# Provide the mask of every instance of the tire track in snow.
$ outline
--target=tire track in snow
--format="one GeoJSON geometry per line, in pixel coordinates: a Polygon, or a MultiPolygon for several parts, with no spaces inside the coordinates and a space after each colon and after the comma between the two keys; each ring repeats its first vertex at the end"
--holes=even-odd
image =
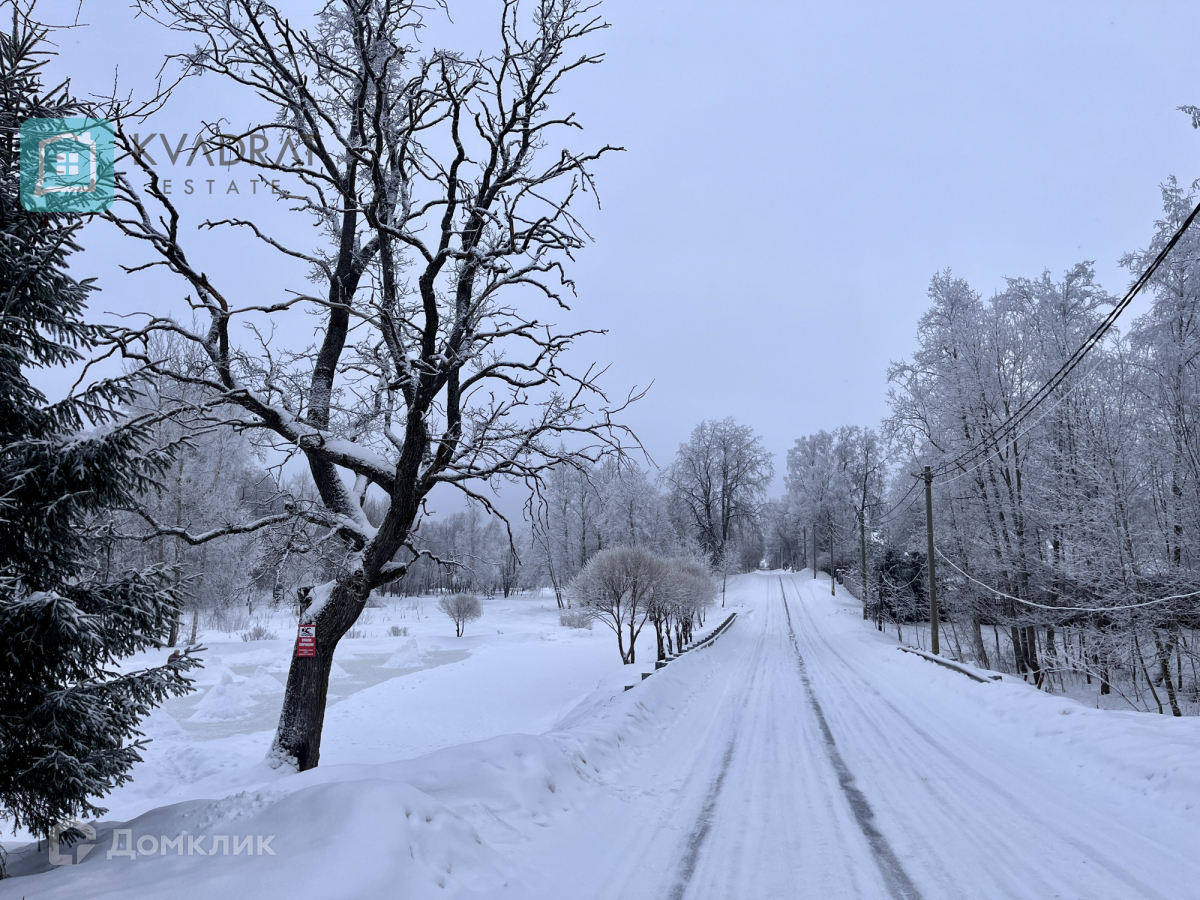
{"type": "Polygon", "coordinates": [[[695,873],[701,849],[713,825],[715,811],[720,794],[733,757],[735,740],[731,740],[724,753],[719,772],[707,796],[694,828],[686,842],[686,851],[682,860],[679,875],[669,894],[670,900],[682,900],[695,873]]]}
{"type": "MultiPolygon", "coordinates": [[[[993,804],[999,800],[1035,828],[1062,841],[1113,879],[1124,884],[1134,896],[1166,900],[1166,896],[1086,841],[1063,830],[1058,824],[1015,796],[993,778],[983,773],[934,737],[889,699],[848,661],[821,630],[812,614],[804,604],[800,602],[798,614],[807,618],[811,626],[806,633],[836,659],[858,685],[852,690],[843,678],[832,677],[845,691],[848,708],[857,708],[856,722],[875,730],[877,740],[889,743],[917,766],[926,761],[914,756],[906,743],[894,741],[895,733],[886,731],[873,719],[861,698],[861,691],[867,692],[949,765],[945,772],[956,771],[964,776],[968,782],[985,789],[987,802],[993,804]]],[[[1046,882],[1040,887],[1062,897],[1061,891],[1077,890],[1070,876],[1064,877],[1050,867],[1039,873],[1046,882]]],[[[937,784],[929,784],[928,789],[942,807],[967,806],[964,815],[969,815],[971,801],[937,784]]],[[[995,829],[989,838],[1000,853],[1019,859],[1022,855],[1002,829],[995,829]]],[[[1019,887],[1020,880],[1026,879],[1034,866],[1027,862],[1016,882],[1006,887],[1005,892],[1014,896],[1029,894],[1028,886],[1019,887]]],[[[1059,804],[1079,808],[1069,797],[1055,797],[1059,804]]],[[[1013,771],[1013,776],[1028,780],[1036,774],[1013,771]]],[[[1128,831],[1127,840],[1140,838],[1136,832],[1128,831]]],[[[1109,823],[1111,827],[1122,828],[1120,821],[1109,823]]]]}
{"type": "MultiPolygon", "coordinates": [[[[746,706],[745,698],[749,697],[762,674],[763,660],[767,635],[764,628],[756,643],[752,660],[748,661],[749,679],[739,694],[744,701],[734,706],[734,719],[730,731],[731,736],[721,758],[718,771],[707,793],[703,804],[683,845],[684,849],[677,876],[668,893],[669,900],[683,900],[694,877],[701,859],[701,851],[714,825],[716,812],[726,778],[729,773],[746,706]]],[[[730,699],[727,694],[722,701],[730,699]]]]}
{"type": "MultiPolygon", "coordinates": [[[[787,619],[789,636],[796,656],[801,680],[811,707],[820,727],[829,759],[837,775],[838,781],[859,827],[866,839],[890,893],[895,900],[920,900],[921,895],[907,874],[886,838],[874,824],[874,813],[867,798],[856,785],[853,776],[841,755],[820,703],[811,684],[795,633],[786,597],[786,589],[780,577],[781,594],[787,619]]],[[[677,895],[673,893],[671,898],[682,897],[682,892],[677,895]]]]}
{"type": "MultiPolygon", "coordinates": [[[[669,900],[682,900],[695,874],[700,858],[700,852],[714,824],[716,809],[726,777],[730,769],[745,704],[735,706],[735,722],[731,730],[731,737],[722,756],[719,770],[705,798],[704,803],[684,844],[685,849],[677,877],[668,894],[669,900]]],[[[763,654],[766,637],[765,633],[760,635],[755,648],[754,664],[750,670],[750,679],[742,694],[747,697],[760,676],[761,667],[759,663],[763,654]]]]}

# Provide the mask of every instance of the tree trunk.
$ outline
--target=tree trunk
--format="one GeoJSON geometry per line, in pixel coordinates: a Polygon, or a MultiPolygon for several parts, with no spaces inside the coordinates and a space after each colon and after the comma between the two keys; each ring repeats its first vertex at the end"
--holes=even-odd
{"type": "Polygon", "coordinates": [[[1173,648],[1169,643],[1164,646],[1157,629],[1153,629],[1153,634],[1163,681],[1165,686],[1172,715],[1176,717],[1181,717],[1182,713],[1178,704],[1175,686],[1171,674],[1169,665],[1171,653],[1173,648]]]}
{"type": "Polygon", "coordinates": [[[1027,671],[1026,659],[1022,640],[1019,627],[1012,626],[1010,638],[1014,649],[1014,658],[1016,670],[1016,674],[1024,676],[1027,671]]]}
{"type": "MultiPolygon", "coordinates": [[[[176,480],[175,487],[176,496],[175,525],[178,529],[183,526],[182,517],[182,474],[184,454],[181,452],[177,458],[176,480]]],[[[177,588],[183,577],[182,566],[182,540],[176,535],[174,548],[175,580],[177,588]]],[[[172,618],[167,646],[174,649],[177,645],[179,634],[179,618],[182,612],[178,610],[172,618]]]]}
{"type": "Polygon", "coordinates": [[[860,539],[861,561],[861,571],[862,577],[860,591],[861,595],[859,599],[862,603],[863,607],[863,620],[867,620],[869,616],[868,610],[867,589],[868,580],[866,554],[865,531],[865,507],[860,513],[860,539]]]}
{"type": "Polygon", "coordinates": [[[1052,677],[1055,670],[1061,668],[1058,656],[1058,650],[1055,635],[1055,629],[1053,625],[1046,625],[1045,630],[1045,653],[1043,659],[1046,670],[1044,678],[1048,691],[1052,690],[1052,677]]]}
{"type": "Polygon", "coordinates": [[[977,612],[972,616],[971,625],[971,637],[977,659],[982,667],[986,669],[990,668],[989,661],[981,629],[981,621],[977,612]]]}
{"type": "Polygon", "coordinates": [[[1045,674],[1038,660],[1036,626],[1026,626],[1024,630],[1027,656],[1027,663],[1034,677],[1034,683],[1039,689],[1043,685],[1045,674]]]}
{"type": "Polygon", "coordinates": [[[1147,685],[1154,700],[1158,708],[1159,714],[1164,714],[1163,706],[1156,690],[1152,679],[1150,675],[1142,653],[1136,631],[1133,634],[1134,647],[1136,651],[1138,660],[1141,664],[1147,685]]]}
{"type": "Polygon", "coordinates": [[[314,768],[318,764],[330,673],[337,644],[357,619],[363,608],[368,594],[359,578],[336,586],[316,617],[316,648],[314,657],[292,657],[280,717],[270,756],[284,764],[294,765],[299,772],[314,768]]]}
{"type": "Polygon", "coordinates": [[[1175,637],[1176,659],[1177,664],[1178,690],[1183,691],[1182,656],[1182,636],[1177,629],[1175,637]]]}

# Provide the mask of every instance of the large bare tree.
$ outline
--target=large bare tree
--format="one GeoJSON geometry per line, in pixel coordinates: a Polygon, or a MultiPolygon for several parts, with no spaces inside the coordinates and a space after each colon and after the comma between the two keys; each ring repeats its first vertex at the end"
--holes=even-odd
{"type": "Polygon", "coordinates": [[[754,525],[773,474],[771,455],[763,446],[761,439],[749,427],[740,425],[731,418],[706,420],[695,427],[688,441],[681,445],[674,461],[664,475],[676,519],[682,532],[694,534],[715,565],[727,556],[730,543],[754,525]]]}
{"type": "Polygon", "coordinates": [[[562,357],[581,332],[560,332],[524,310],[537,305],[566,309],[561,294],[574,288],[563,267],[588,238],[570,209],[581,194],[594,191],[589,166],[613,147],[579,153],[568,142],[579,127],[573,115],[553,109],[554,96],[573,72],[601,62],[590,41],[605,25],[590,6],[571,0],[539,0],[526,9],[513,0],[498,3],[499,43],[494,55],[471,59],[455,52],[413,49],[423,10],[414,0],[328,0],[310,31],[294,26],[277,8],[260,0],[137,0],[141,11],[196,39],[195,51],[177,58],[186,72],[226,78],[270,104],[274,121],[238,134],[211,135],[267,181],[281,181],[285,201],[316,219],[326,242],[314,249],[298,248],[252,221],[233,219],[203,224],[242,229],[265,250],[307,262],[320,292],[241,297],[236,279],[220,284],[184,247],[182,218],[136,140],[119,131],[128,170],[109,218],[126,234],[150,245],[154,261],[185,279],[200,327],[163,316],[123,335],[123,351],[156,372],[202,384],[209,394],[203,409],[214,420],[270,437],[278,447],[305,459],[321,502],[291,504],[288,512],[316,524],[345,549],[335,578],[315,588],[306,619],[316,625],[316,656],[293,659],[273,751],[276,760],[305,770],[318,763],[328,680],[335,646],[359,616],[371,590],[399,577],[420,550],[414,536],[427,495],[439,485],[450,485],[490,510],[486,481],[507,478],[536,482],[556,462],[587,466],[633,436],[612,418],[632,397],[611,405],[600,390],[595,367],[569,371],[562,357]],[[282,348],[267,339],[241,345],[234,325],[250,321],[259,335],[273,318],[298,305],[317,309],[323,318],[315,343],[282,348]],[[139,342],[152,331],[173,331],[203,348],[210,365],[197,376],[138,350],[139,342]],[[376,528],[364,515],[363,503],[372,485],[388,495],[387,511],[376,528]],[[267,139],[290,150],[276,159],[252,150],[267,139]]]}

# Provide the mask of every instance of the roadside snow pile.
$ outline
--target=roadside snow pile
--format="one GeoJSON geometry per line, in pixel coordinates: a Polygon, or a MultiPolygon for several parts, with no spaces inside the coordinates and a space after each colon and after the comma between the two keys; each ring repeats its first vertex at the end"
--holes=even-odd
{"type": "Polygon", "coordinates": [[[1001,689],[990,694],[986,708],[1034,753],[1051,746],[1096,776],[1102,772],[1109,784],[1140,795],[1153,796],[1160,805],[1200,823],[1200,761],[1196,751],[1200,744],[1200,718],[1163,716],[1131,711],[1096,709],[1060,695],[1049,695],[1008,677],[1001,689]]]}
{"type": "MultiPolygon", "coordinates": [[[[384,778],[362,778],[350,781],[311,784],[284,794],[240,794],[215,803],[191,802],[157,809],[120,826],[129,834],[117,834],[114,826],[99,829],[94,849],[80,864],[37,875],[38,898],[122,898],[171,897],[175,900],[205,900],[212,897],[463,897],[496,890],[503,882],[497,854],[485,846],[472,826],[434,799],[407,784],[384,778]],[[132,852],[110,859],[106,851],[113,846],[132,852]]],[[[0,896],[22,896],[35,885],[19,877],[0,883],[0,896]]]]}

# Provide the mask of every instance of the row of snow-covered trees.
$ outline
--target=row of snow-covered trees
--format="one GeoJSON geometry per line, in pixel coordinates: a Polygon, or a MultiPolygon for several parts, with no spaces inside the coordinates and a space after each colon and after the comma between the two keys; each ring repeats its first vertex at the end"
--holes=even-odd
{"type": "MultiPolygon", "coordinates": [[[[762,497],[772,470],[769,456],[751,430],[729,419],[699,423],[671,466],[654,479],[631,458],[607,457],[593,464],[558,465],[547,472],[540,494],[531,498],[524,521],[507,522],[473,504],[463,511],[422,520],[411,549],[400,555],[407,571],[384,588],[391,595],[494,595],[551,588],[561,609],[573,607],[582,618],[602,621],[615,631],[622,660],[634,663],[636,642],[645,624],[655,629],[658,659],[686,645],[714,600],[714,578],[757,567],[762,559],[762,497]]],[[[297,608],[309,590],[336,570],[338,542],[284,512],[293,505],[312,501],[313,489],[301,478],[280,482],[278,472],[264,469],[259,454],[245,437],[179,416],[157,425],[159,442],[176,450],[170,471],[133,511],[112,512],[102,532],[103,551],[116,569],[135,563],[170,564],[194,628],[203,613],[206,622],[227,628],[263,602],[297,608]],[[281,521],[250,534],[230,533],[220,541],[188,542],[208,529],[233,527],[274,513],[281,521]]],[[[180,402],[178,384],[152,380],[129,412],[153,414],[169,400],[180,402]]],[[[372,524],[383,520],[387,500],[369,496],[362,506],[372,524]]],[[[178,342],[166,342],[159,350],[172,353],[187,352],[178,342]]],[[[173,646],[180,635],[178,621],[168,641],[173,646]]]]}
{"type": "MultiPolygon", "coordinates": [[[[631,457],[612,456],[550,467],[521,519],[505,520],[475,503],[453,514],[422,518],[410,548],[397,555],[406,573],[385,585],[384,592],[403,596],[466,592],[488,596],[551,588],[561,608],[573,604],[568,585],[600,550],[617,547],[640,548],[664,558],[696,558],[721,577],[758,566],[763,556],[764,493],[772,471],[770,458],[751,429],[728,419],[700,422],[671,464],[654,478],[631,457]]],[[[150,417],[154,445],[172,453],[170,469],[134,504],[108,512],[95,523],[98,551],[108,572],[155,564],[170,567],[184,606],[168,637],[170,647],[198,625],[226,628],[264,604],[296,607],[301,591],[332,577],[344,552],[335,535],[289,510],[318,502],[316,490],[304,473],[280,464],[283,458],[231,429],[213,426],[202,412],[204,391],[168,377],[142,377],[137,393],[124,407],[127,417],[150,417]]],[[[151,348],[156,357],[182,370],[204,366],[183,341],[158,338],[151,348]]],[[[372,493],[361,503],[367,520],[377,526],[384,518],[388,499],[372,493]]]]}
{"type": "Polygon", "coordinates": [[[869,526],[872,516],[877,514],[886,482],[888,459],[885,446],[875,430],[843,425],[832,433],[823,431],[798,439],[787,455],[786,495],[766,505],[763,516],[767,559],[777,565],[797,568],[811,565],[815,546],[817,566],[828,567],[831,552],[835,553],[838,566],[860,557],[864,520],[869,526]]]}
{"type": "MultiPolygon", "coordinates": [[[[681,447],[674,463],[654,480],[633,459],[609,457],[590,465],[558,466],[548,471],[541,494],[531,500],[525,522],[508,522],[473,505],[464,511],[422,521],[412,550],[402,555],[407,572],[385,587],[395,595],[495,595],[551,588],[561,608],[575,607],[583,617],[604,622],[615,630],[623,661],[634,662],[636,640],[646,623],[654,628],[659,659],[686,643],[713,601],[714,578],[757,567],[762,559],[762,497],[771,471],[769,457],[751,430],[730,420],[701,422],[681,447]]],[[[313,488],[300,476],[284,482],[244,436],[177,415],[154,425],[155,442],[174,453],[168,473],[128,509],[109,511],[98,531],[98,550],[110,571],[151,564],[168,566],[183,601],[167,642],[173,647],[190,624],[193,642],[197,625],[232,628],[262,603],[297,609],[311,588],[336,571],[338,542],[285,512],[296,504],[313,502],[313,488]],[[280,521],[249,534],[237,534],[239,524],[275,515],[280,521]],[[231,531],[219,541],[195,541],[212,528],[231,531]]],[[[128,408],[128,414],[156,416],[163,404],[181,402],[175,382],[150,380],[128,408]]],[[[370,496],[362,506],[369,521],[382,521],[387,500],[370,496]]],[[[158,349],[168,354],[187,351],[179,343],[169,342],[158,349]]]]}
{"type": "MultiPolygon", "coordinates": [[[[453,514],[422,519],[410,549],[398,555],[408,568],[384,588],[387,593],[404,596],[467,592],[486,596],[551,588],[561,608],[573,604],[568,585],[597,553],[611,547],[637,547],[665,558],[697,558],[720,576],[757,567],[762,557],[762,507],[771,461],[752,431],[729,420],[702,422],[680,449],[674,464],[653,478],[631,458],[607,457],[597,462],[551,467],[522,519],[507,522],[475,504],[453,514]]],[[[184,599],[184,622],[229,623],[263,603],[294,605],[300,589],[319,583],[337,569],[339,543],[310,523],[285,512],[297,504],[314,503],[315,490],[302,474],[284,478],[245,436],[178,415],[155,425],[158,444],[176,450],[170,471],[133,511],[112,511],[100,531],[103,554],[114,571],[130,565],[157,563],[173,566],[184,599]],[[239,524],[274,516],[280,521],[246,534],[237,533],[239,524]],[[230,531],[219,540],[194,541],[212,530],[230,531]]],[[[164,404],[182,403],[177,384],[160,379],[150,380],[128,413],[155,415],[164,404]]],[[[362,505],[368,521],[382,522],[387,499],[369,495],[362,505]]],[[[178,342],[158,348],[165,353],[187,352],[178,342]]]]}
{"type": "Polygon", "coordinates": [[[636,663],[636,643],[647,622],[654,628],[657,645],[657,659],[661,660],[671,653],[677,653],[691,640],[694,628],[703,626],[706,613],[715,602],[716,586],[708,566],[698,559],[685,557],[664,558],[642,547],[613,547],[597,553],[570,582],[569,592],[584,616],[604,624],[614,632],[622,662],[628,664],[636,663]]]}
{"type": "MultiPolygon", "coordinates": [[[[866,614],[900,623],[928,621],[924,492],[916,473],[931,465],[939,595],[944,640],[960,657],[1023,674],[1047,689],[1094,683],[1101,693],[1119,692],[1131,705],[1179,714],[1198,710],[1197,640],[1200,606],[1200,234],[1189,230],[1149,283],[1150,309],[1089,354],[1064,384],[1016,430],[996,429],[1060,368],[1117,300],[1096,285],[1090,263],[1078,264],[1062,277],[1009,278],[1005,289],[987,299],[947,271],[930,282],[930,307],[919,323],[917,350],[889,370],[891,412],[880,431],[845,428],[800,439],[788,456],[787,495],[770,509],[769,548],[791,562],[808,562],[815,527],[820,566],[845,567],[860,580],[866,548],[866,614]]],[[[1171,181],[1163,188],[1164,214],[1147,248],[1122,259],[1133,276],[1141,273],[1189,213],[1197,198],[1171,181]]]]}
{"type": "Polygon", "coordinates": [[[674,461],[653,480],[631,460],[608,459],[593,467],[559,467],[550,475],[535,507],[531,536],[533,564],[563,605],[569,601],[564,588],[594,554],[610,546],[641,547],[662,556],[686,556],[703,559],[721,576],[758,567],[763,555],[762,514],[766,490],[773,472],[770,455],[752,430],[728,418],[701,422],[679,448],[674,461]]]}

